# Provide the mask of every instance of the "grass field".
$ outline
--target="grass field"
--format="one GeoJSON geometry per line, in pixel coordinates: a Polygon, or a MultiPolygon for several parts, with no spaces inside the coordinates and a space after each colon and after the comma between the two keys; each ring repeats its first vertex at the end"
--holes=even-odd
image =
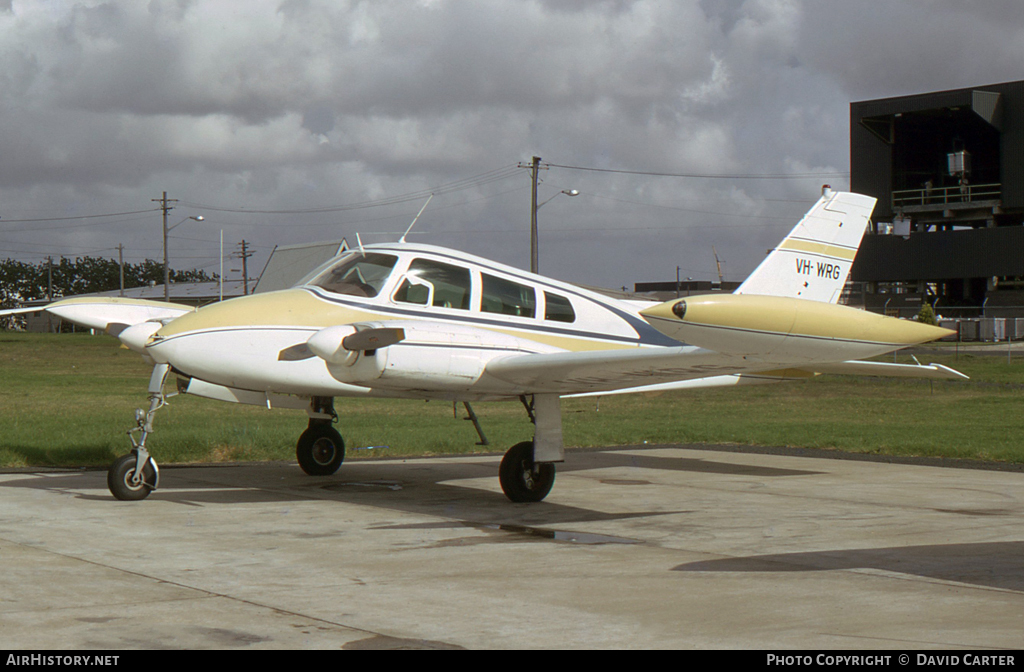
{"type": "MultiPolygon", "coordinates": [[[[1010,364],[1003,355],[953,353],[951,346],[938,346],[919,360],[944,363],[972,376],[969,382],[955,382],[820,376],[808,382],[645,395],[626,395],[563,401],[564,433],[566,446],[599,446],[650,443],[723,443],[824,448],[868,453],[941,456],[1024,463],[1024,345],[1010,364]]],[[[146,390],[150,369],[139,356],[118,347],[117,341],[107,336],[0,333],[0,466],[105,465],[131,448],[125,432],[133,423],[134,409],[146,405],[146,390]]],[[[444,402],[338,399],[339,428],[346,441],[349,459],[367,456],[499,452],[532,436],[532,428],[519,402],[475,404],[474,408],[492,445],[482,448],[463,409],[444,402]]],[[[159,412],[149,446],[160,463],[293,459],[295,441],[307,423],[304,412],[241,406],[181,395],[159,412]]]]}

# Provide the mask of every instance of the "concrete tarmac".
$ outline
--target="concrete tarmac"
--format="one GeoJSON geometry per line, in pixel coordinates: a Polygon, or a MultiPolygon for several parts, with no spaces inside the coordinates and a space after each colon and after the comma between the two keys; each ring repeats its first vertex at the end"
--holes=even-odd
{"type": "Polygon", "coordinates": [[[0,473],[0,649],[514,648],[1020,649],[1024,639],[1024,473],[665,447],[570,451],[546,502],[513,505],[501,494],[496,476],[500,455],[396,460],[350,460],[332,477],[307,477],[295,465],[282,463],[162,468],[161,489],[141,503],[118,502],[107,493],[104,471],[0,473]]]}

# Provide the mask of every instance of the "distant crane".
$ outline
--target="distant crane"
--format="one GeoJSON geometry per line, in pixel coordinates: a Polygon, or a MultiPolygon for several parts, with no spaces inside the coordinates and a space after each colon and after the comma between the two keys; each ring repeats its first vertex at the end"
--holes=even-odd
{"type": "Polygon", "coordinates": [[[723,275],[722,270],[721,263],[714,245],[712,247],[717,269],[717,273],[719,280],[719,287],[721,288],[723,281],[723,275]]]}

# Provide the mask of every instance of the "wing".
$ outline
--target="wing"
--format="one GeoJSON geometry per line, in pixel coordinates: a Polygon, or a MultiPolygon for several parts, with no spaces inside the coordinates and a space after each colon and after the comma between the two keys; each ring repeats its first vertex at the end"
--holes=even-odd
{"type": "Polygon", "coordinates": [[[810,368],[795,368],[716,376],[618,389],[602,392],[591,392],[569,395],[574,397],[605,396],[620,394],[647,393],[742,385],[766,384],[805,380],[821,373],[848,375],[932,379],[937,380],[959,380],[970,379],[965,374],[940,364],[934,363],[928,365],[887,363],[870,361],[848,361],[820,365],[810,368]]]}
{"type": "Polygon", "coordinates": [[[767,368],[764,363],[738,356],[690,346],[604,351],[543,353],[504,357],[490,361],[485,368],[485,374],[532,393],[576,394],[699,379],[714,376],[754,371],[767,368]]]}
{"type": "Polygon", "coordinates": [[[494,360],[487,365],[486,373],[505,382],[539,393],[556,393],[568,396],[586,396],[594,394],[624,394],[738,385],[773,383],[807,379],[819,373],[937,379],[968,379],[966,375],[940,364],[915,365],[864,361],[833,362],[787,368],[766,368],[764,362],[699,348],[685,347],[654,350],[600,351],[596,352],[525,355],[494,360]]]}
{"type": "Polygon", "coordinates": [[[83,327],[100,330],[115,336],[131,326],[145,322],[172,319],[194,310],[192,306],[187,305],[117,297],[80,297],[61,300],[50,304],[42,308],[28,309],[14,309],[23,312],[37,312],[42,310],[83,327]]]}

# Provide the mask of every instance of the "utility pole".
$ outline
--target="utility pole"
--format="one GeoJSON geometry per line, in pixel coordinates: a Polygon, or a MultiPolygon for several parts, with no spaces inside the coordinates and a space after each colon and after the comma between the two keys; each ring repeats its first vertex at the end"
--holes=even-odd
{"type": "Polygon", "coordinates": [[[160,203],[163,214],[163,243],[164,265],[163,271],[164,279],[164,298],[165,302],[169,302],[169,285],[170,283],[168,258],[167,254],[168,238],[168,211],[174,208],[167,203],[177,202],[177,199],[167,199],[167,191],[163,191],[161,199],[150,199],[154,202],[160,203]]]}
{"type": "Polygon", "coordinates": [[[538,238],[537,215],[538,208],[537,201],[539,164],[540,164],[541,158],[535,155],[532,159],[532,167],[531,172],[532,178],[531,201],[531,264],[530,269],[532,273],[538,273],[539,265],[539,243],[538,238]]]}
{"type": "Polygon", "coordinates": [[[254,255],[247,242],[243,239],[240,244],[240,251],[239,255],[242,260],[243,286],[243,294],[248,296],[248,284],[247,261],[248,258],[254,255]]]}
{"type": "Polygon", "coordinates": [[[523,168],[527,167],[531,168],[531,179],[532,183],[531,196],[531,238],[530,269],[532,273],[539,273],[539,244],[537,215],[540,208],[554,198],[562,194],[570,196],[577,196],[580,192],[575,189],[564,190],[538,204],[539,170],[548,170],[548,166],[540,166],[541,157],[534,156],[530,164],[519,163],[518,167],[523,168]]]}
{"type": "MultiPolygon", "coordinates": [[[[52,256],[47,256],[47,276],[48,280],[47,295],[47,301],[52,302],[53,293],[52,280],[52,256]]],[[[52,320],[48,313],[47,322],[49,331],[52,332],[58,331],[54,329],[52,320]]]]}
{"type": "Polygon", "coordinates": [[[120,290],[119,294],[122,298],[124,295],[124,276],[123,253],[123,244],[118,244],[119,256],[119,280],[120,290]]]}

